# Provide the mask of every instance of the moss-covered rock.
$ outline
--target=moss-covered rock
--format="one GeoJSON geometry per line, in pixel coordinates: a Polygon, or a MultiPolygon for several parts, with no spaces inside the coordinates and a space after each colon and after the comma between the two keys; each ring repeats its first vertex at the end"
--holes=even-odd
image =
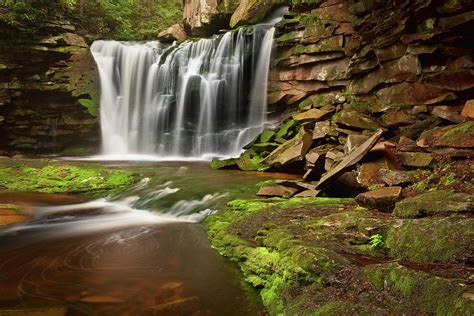
{"type": "Polygon", "coordinates": [[[472,213],[474,210],[474,199],[472,195],[463,193],[456,193],[451,190],[433,190],[435,191],[423,193],[413,197],[407,198],[395,204],[395,208],[393,214],[402,218],[414,218],[423,216],[442,215],[448,215],[458,213],[472,213]]]}
{"type": "Polygon", "coordinates": [[[389,263],[387,264],[370,265],[364,268],[364,273],[367,278],[377,289],[385,291],[393,291],[399,295],[403,300],[415,306],[423,312],[430,314],[443,315],[472,315],[474,312],[474,303],[467,294],[469,289],[458,280],[450,280],[438,277],[434,277],[425,272],[417,271],[412,271],[396,263],[389,263]]]}
{"type": "Polygon", "coordinates": [[[132,184],[138,180],[137,175],[131,172],[113,169],[108,169],[104,167],[91,165],[83,167],[68,165],[51,165],[40,168],[17,166],[0,168],[0,186],[9,190],[15,191],[57,193],[88,193],[119,189],[132,184]]]}
{"type": "Polygon", "coordinates": [[[403,220],[394,222],[388,229],[385,240],[385,246],[389,249],[388,254],[392,257],[415,262],[458,262],[463,263],[468,260],[465,256],[470,253],[474,253],[474,246],[472,243],[474,236],[474,219],[461,216],[454,216],[445,218],[427,218],[412,220],[403,220]]]}

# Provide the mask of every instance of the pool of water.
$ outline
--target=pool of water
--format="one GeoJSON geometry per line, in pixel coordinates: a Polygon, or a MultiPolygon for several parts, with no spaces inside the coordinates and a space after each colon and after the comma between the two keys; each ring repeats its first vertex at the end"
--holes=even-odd
{"type": "Polygon", "coordinates": [[[129,162],[109,162],[110,166],[138,171],[142,180],[122,192],[102,197],[72,196],[52,194],[0,192],[0,203],[24,204],[31,209],[32,220],[27,223],[0,229],[0,315],[255,315],[264,315],[263,309],[255,293],[243,284],[237,267],[223,258],[210,246],[200,221],[220,208],[230,199],[252,196],[255,192],[255,184],[270,178],[278,178],[283,175],[210,170],[207,163],[191,162],[153,162],[136,164],[129,162]]]}

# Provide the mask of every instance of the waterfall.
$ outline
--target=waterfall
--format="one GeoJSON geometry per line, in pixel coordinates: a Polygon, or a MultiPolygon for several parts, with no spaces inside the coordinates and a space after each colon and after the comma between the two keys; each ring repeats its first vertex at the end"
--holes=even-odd
{"type": "Polygon", "coordinates": [[[268,23],[243,28],[210,38],[166,46],[158,42],[134,43],[111,41],[97,41],[92,44],[91,50],[98,67],[101,85],[100,113],[103,148],[103,154],[120,156],[142,154],[166,157],[187,157],[204,158],[216,156],[239,156],[242,147],[262,131],[266,117],[266,99],[268,75],[275,23],[282,18],[272,17],[268,23]]]}

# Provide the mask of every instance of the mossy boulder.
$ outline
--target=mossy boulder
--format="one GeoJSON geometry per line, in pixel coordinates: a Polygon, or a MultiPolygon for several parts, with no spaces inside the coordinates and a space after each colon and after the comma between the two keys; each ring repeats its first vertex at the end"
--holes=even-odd
{"type": "Polygon", "coordinates": [[[425,216],[444,215],[444,216],[459,213],[470,213],[474,212],[474,198],[472,195],[463,193],[457,193],[451,190],[435,190],[435,191],[423,193],[416,196],[407,198],[395,204],[394,215],[401,218],[413,218],[425,216]]]}

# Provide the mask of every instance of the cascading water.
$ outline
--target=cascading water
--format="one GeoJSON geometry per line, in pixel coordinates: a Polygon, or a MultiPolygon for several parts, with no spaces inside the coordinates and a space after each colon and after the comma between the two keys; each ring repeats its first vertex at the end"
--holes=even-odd
{"type": "Polygon", "coordinates": [[[91,48],[99,70],[101,86],[101,119],[103,154],[120,156],[137,154],[158,155],[164,157],[191,157],[202,158],[216,156],[236,156],[241,152],[241,148],[262,130],[265,122],[267,81],[274,30],[273,25],[280,20],[285,10],[281,10],[267,23],[253,26],[212,38],[166,47],[158,42],[138,43],[127,43],[112,41],[95,41],[91,48]]]}

